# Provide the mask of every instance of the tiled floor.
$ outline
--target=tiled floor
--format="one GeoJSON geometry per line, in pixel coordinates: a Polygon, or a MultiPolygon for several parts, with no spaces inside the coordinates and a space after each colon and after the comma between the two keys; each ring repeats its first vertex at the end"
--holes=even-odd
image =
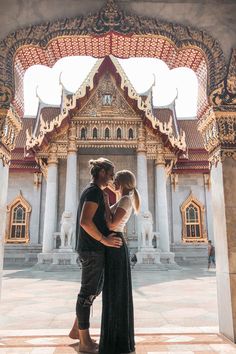
{"type": "MultiPolygon", "coordinates": [[[[230,343],[218,334],[204,334],[199,334],[140,334],[136,336],[136,354],[156,354],[160,353],[187,354],[229,353],[236,353],[236,346],[230,343]]],[[[65,335],[55,335],[41,336],[20,336],[2,337],[0,345],[0,354],[68,354],[79,353],[78,346],[78,341],[71,340],[65,335]]],[[[97,336],[93,337],[98,340],[97,336]]]]}
{"type": "MultiPolygon", "coordinates": [[[[218,326],[215,271],[196,266],[173,271],[132,271],[135,314],[136,354],[146,354],[169,353],[182,354],[199,353],[203,354],[216,353],[236,353],[236,346],[218,334],[218,326]]],[[[78,353],[78,343],[69,339],[67,335],[74,318],[74,310],[77,293],[80,285],[80,272],[51,272],[35,271],[31,269],[21,269],[17,270],[4,270],[2,298],[0,309],[0,354],[63,354],[78,353]]],[[[101,309],[101,296],[95,300],[91,321],[92,325],[92,333],[95,339],[99,340],[99,333],[101,309]]]]}

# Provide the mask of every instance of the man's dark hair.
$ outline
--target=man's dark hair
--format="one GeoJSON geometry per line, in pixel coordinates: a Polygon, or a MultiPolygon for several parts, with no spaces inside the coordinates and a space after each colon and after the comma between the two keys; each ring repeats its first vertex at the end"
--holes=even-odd
{"type": "Polygon", "coordinates": [[[90,172],[91,176],[95,179],[97,179],[99,175],[99,172],[103,169],[107,172],[114,167],[113,163],[109,160],[104,158],[100,158],[95,160],[91,159],[89,162],[90,168],[90,172]]]}

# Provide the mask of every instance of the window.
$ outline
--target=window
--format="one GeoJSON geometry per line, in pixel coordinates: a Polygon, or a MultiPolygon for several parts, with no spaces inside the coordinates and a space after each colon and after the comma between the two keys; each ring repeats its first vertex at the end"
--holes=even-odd
{"type": "Polygon", "coordinates": [[[105,131],[105,139],[109,139],[110,137],[110,132],[109,128],[106,128],[105,131]]]}
{"type": "Polygon", "coordinates": [[[112,95],[110,94],[104,94],[102,97],[102,105],[105,106],[111,106],[112,100],[112,95]]]}
{"type": "Polygon", "coordinates": [[[94,128],[93,129],[93,139],[97,139],[98,137],[98,131],[96,127],[94,128]]]}
{"type": "Polygon", "coordinates": [[[190,195],[181,207],[182,217],[182,227],[183,231],[182,236],[183,242],[206,242],[207,237],[206,232],[204,228],[204,207],[191,193],[190,195]]]}
{"type": "Polygon", "coordinates": [[[122,135],[121,130],[119,127],[117,130],[117,139],[121,139],[122,135]]]}
{"type": "Polygon", "coordinates": [[[29,240],[29,216],[31,211],[31,207],[27,201],[23,197],[21,193],[7,208],[8,216],[8,228],[6,236],[6,243],[20,243],[22,242],[27,243],[29,240]]]}
{"type": "Polygon", "coordinates": [[[81,130],[81,139],[86,139],[86,129],[83,127],[81,130]]]}
{"type": "Polygon", "coordinates": [[[128,132],[128,135],[129,139],[133,139],[134,137],[133,133],[133,129],[131,127],[128,132]]]}
{"type": "Polygon", "coordinates": [[[187,237],[200,237],[200,218],[199,207],[198,207],[192,203],[186,208],[186,223],[187,233],[187,237]]]}

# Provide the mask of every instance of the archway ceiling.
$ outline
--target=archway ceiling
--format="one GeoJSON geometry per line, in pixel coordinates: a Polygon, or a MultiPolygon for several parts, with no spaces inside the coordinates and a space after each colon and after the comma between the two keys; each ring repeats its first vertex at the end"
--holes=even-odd
{"type": "Polygon", "coordinates": [[[195,71],[199,81],[198,116],[201,116],[208,106],[206,94],[207,84],[207,66],[205,58],[202,52],[195,47],[191,46],[181,49],[177,49],[174,43],[164,37],[155,35],[134,35],[130,36],[113,33],[109,33],[103,36],[93,36],[89,35],[83,36],[68,36],[58,37],[49,42],[46,48],[31,45],[20,47],[16,53],[14,63],[16,92],[13,104],[21,115],[23,114],[23,79],[25,71],[31,66],[37,64],[41,64],[51,67],[61,58],[68,56],[75,56],[86,55],[98,58],[104,57],[111,54],[116,57],[122,58],[137,57],[149,57],[161,59],[168,65],[170,69],[181,67],[188,67],[195,71]]]}

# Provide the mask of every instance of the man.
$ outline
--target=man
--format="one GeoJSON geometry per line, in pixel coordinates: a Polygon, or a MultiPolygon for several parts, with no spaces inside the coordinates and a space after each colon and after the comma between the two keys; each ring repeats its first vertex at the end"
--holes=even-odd
{"type": "MultiPolygon", "coordinates": [[[[89,161],[92,180],[89,186],[86,187],[81,196],[77,216],[76,239],[76,250],[78,251],[82,267],[81,288],[78,297],[76,307],[76,312],[78,323],[78,329],[80,341],[79,350],[88,353],[98,353],[98,345],[91,339],[89,331],[90,308],[94,300],[101,292],[103,285],[104,262],[105,252],[105,246],[119,248],[122,246],[122,240],[118,237],[114,237],[115,234],[110,232],[106,225],[105,216],[105,207],[102,189],[106,187],[109,181],[114,179],[114,166],[111,161],[103,158],[89,161]]],[[[76,330],[77,322],[76,320],[72,331],[76,330]]]]}
{"type": "Polygon", "coordinates": [[[208,268],[209,270],[210,266],[212,262],[215,267],[215,248],[212,244],[211,240],[209,240],[208,243],[208,268]]]}

